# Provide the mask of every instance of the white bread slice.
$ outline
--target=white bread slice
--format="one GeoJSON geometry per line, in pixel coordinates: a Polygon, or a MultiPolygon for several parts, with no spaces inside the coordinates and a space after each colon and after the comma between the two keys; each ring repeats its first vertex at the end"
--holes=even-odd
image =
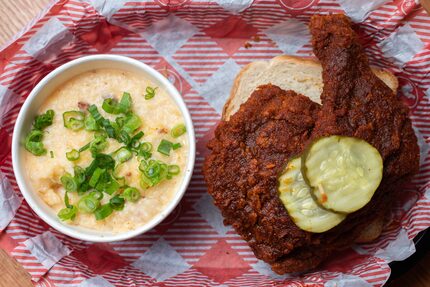
{"type": "MultiPolygon", "coordinates": [[[[309,97],[313,101],[320,103],[320,96],[323,88],[322,77],[322,68],[319,62],[315,60],[285,55],[281,55],[276,57],[269,61],[257,61],[249,64],[242,69],[236,77],[229,98],[224,106],[223,110],[222,119],[227,120],[238,110],[241,104],[245,102],[251,94],[258,86],[271,83],[285,90],[291,90],[309,97]]],[[[397,94],[398,83],[397,79],[391,72],[377,68],[372,68],[375,74],[391,88],[397,94]]]]}
{"type": "MultiPolygon", "coordinates": [[[[251,63],[244,67],[236,77],[229,98],[225,104],[223,110],[222,119],[227,120],[236,112],[239,110],[241,104],[244,103],[258,86],[271,83],[285,90],[291,90],[304,95],[316,102],[320,103],[320,96],[323,88],[322,77],[322,68],[319,62],[315,60],[285,55],[281,55],[276,57],[269,61],[259,61],[251,63]]],[[[360,235],[356,240],[357,243],[363,243],[370,242],[378,238],[382,231],[384,222],[384,215],[382,214],[375,218],[365,227],[360,235]]],[[[377,68],[372,68],[375,75],[391,88],[396,95],[398,86],[398,80],[391,72],[377,68]]]]}

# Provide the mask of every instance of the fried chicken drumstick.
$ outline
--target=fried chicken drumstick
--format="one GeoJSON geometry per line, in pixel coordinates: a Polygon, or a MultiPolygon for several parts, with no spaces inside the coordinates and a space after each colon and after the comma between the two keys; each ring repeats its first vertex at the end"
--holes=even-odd
{"type": "Polygon", "coordinates": [[[342,14],[341,15],[313,16],[310,23],[314,53],[322,64],[324,88],[321,97],[321,106],[292,91],[285,91],[273,85],[260,86],[229,120],[221,122],[215,132],[215,137],[207,144],[211,152],[205,160],[204,173],[209,192],[224,216],[226,224],[231,224],[248,243],[257,257],[269,263],[274,271],[280,274],[305,271],[314,268],[334,252],[351,246],[369,222],[376,216],[385,213],[402,184],[418,171],[419,159],[419,149],[408,115],[408,110],[385,84],[372,73],[367,59],[348,18],[342,14]],[[359,210],[348,215],[344,221],[328,231],[321,233],[306,232],[295,225],[279,198],[277,187],[279,174],[291,158],[301,154],[311,141],[327,135],[345,135],[363,139],[379,150],[384,162],[383,180],[370,202],[359,210]]]}

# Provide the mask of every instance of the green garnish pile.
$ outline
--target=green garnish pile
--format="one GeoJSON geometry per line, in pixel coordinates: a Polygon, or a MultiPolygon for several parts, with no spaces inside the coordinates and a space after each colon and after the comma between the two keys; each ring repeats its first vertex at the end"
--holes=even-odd
{"type": "MultiPolygon", "coordinates": [[[[25,139],[25,147],[28,151],[37,156],[43,155],[47,153],[47,151],[43,144],[42,139],[43,141],[44,134],[43,130],[48,126],[52,125],[54,114],[55,114],[53,110],[48,110],[43,114],[36,116],[33,125],[32,130],[28,134],[25,139]]],[[[51,153],[51,157],[53,157],[53,153],[51,153]]]]}
{"type": "MultiPolygon", "coordinates": [[[[168,180],[180,173],[179,165],[169,165],[161,161],[152,158],[153,147],[150,142],[140,141],[144,136],[143,132],[137,130],[142,126],[142,121],[132,110],[132,100],[129,93],[124,92],[120,101],[110,98],[104,100],[101,108],[108,114],[117,115],[114,120],[105,119],[100,113],[96,105],[90,105],[86,111],[68,111],[63,113],[63,121],[65,127],[74,131],[85,130],[94,132],[94,139],[78,150],[74,149],[66,153],[67,160],[74,162],[79,160],[81,152],[89,151],[93,159],[88,167],[74,166],[74,174],[66,173],[60,179],[65,191],[65,207],[59,211],[58,216],[61,220],[73,220],[78,212],[93,213],[97,220],[104,219],[114,212],[122,210],[126,201],[131,202],[137,202],[141,197],[140,191],[135,187],[130,186],[126,181],[125,177],[119,175],[122,165],[136,155],[139,162],[140,180],[140,188],[145,189],[155,186],[164,180],[168,180]],[[108,138],[113,139],[124,145],[115,151],[109,154],[103,152],[109,145],[108,138]],[[70,203],[69,192],[76,192],[80,198],[76,205],[70,203]],[[108,194],[110,198],[107,203],[101,204],[104,194],[108,194]]],[[[37,117],[31,131],[26,140],[26,149],[36,155],[46,154],[42,141],[43,135],[42,129],[52,123],[54,112],[50,110],[44,114],[37,117]]],[[[171,151],[181,147],[180,143],[174,143],[162,138],[156,150],[165,156],[169,156],[171,151]]],[[[186,133],[186,127],[182,124],[178,124],[171,131],[171,137],[176,138],[186,133]]],[[[152,99],[155,95],[156,88],[147,87],[145,99],[152,99]]]]}

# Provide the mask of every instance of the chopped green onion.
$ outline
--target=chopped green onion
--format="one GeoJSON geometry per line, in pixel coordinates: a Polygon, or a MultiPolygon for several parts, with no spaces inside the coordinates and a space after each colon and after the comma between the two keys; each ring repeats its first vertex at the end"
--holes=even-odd
{"type": "Polygon", "coordinates": [[[146,189],[155,185],[153,181],[145,176],[144,174],[141,175],[140,186],[144,189],[146,189]]]}
{"type": "Polygon", "coordinates": [[[111,126],[114,131],[114,135],[115,135],[117,139],[118,137],[118,136],[121,130],[120,126],[115,122],[111,121],[109,121],[109,122],[111,126]]]}
{"type": "Polygon", "coordinates": [[[88,143],[80,148],[80,149],[77,151],[82,152],[88,149],[89,147],[90,149],[91,142],[88,143]]]}
{"type": "Polygon", "coordinates": [[[149,160],[147,159],[151,158],[152,154],[151,152],[139,151],[139,156],[142,156],[145,160],[149,160]]]}
{"type": "Polygon", "coordinates": [[[84,123],[85,129],[89,131],[95,131],[99,130],[99,126],[94,118],[91,114],[87,114],[89,115],[86,115],[84,123]]]}
{"type": "Polygon", "coordinates": [[[88,181],[86,181],[82,182],[79,186],[77,191],[78,193],[78,195],[82,195],[88,191],[88,190],[92,188],[89,185],[88,181]]]}
{"type": "Polygon", "coordinates": [[[43,142],[42,144],[43,135],[44,135],[42,131],[38,130],[32,130],[27,136],[25,140],[25,148],[30,152],[37,156],[44,155],[47,151],[44,147],[43,142]]]}
{"type": "Polygon", "coordinates": [[[68,220],[72,220],[76,217],[77,211],[77,210],[76,206],[73,205],[69,208],[64,208],[59,211],[57,215],[63,221],[68,220]]]}
{"type": "Polygon", "coordinates": [[[144,133],[141,131],[140,131],[134,135],[131,139],[129,145],[131,147],[134,149],[138,149],[140,146],[139,140],[144,136],[144,133]]]}
{"type": "MultiPolygon", "coordinates": [[[[27,150],[37,156],[43,155],[47,153],[47,151],[43,145],[42,141],[44,134],[41,130],[52,124],[54,115],[55,114],[53,110],[47,110],[46,113],[36,116],[33,124],[33,128],[26,137],[24,145],[27,150]]],[[[53,157],[53,152],[50,156],[53,157]]]]}
{"type": "Polygon", "coordinates": [[[113,170],[115,166],[115,162],[111,156],[106,154],[97,154],[94,159],[96,162],[98,167],[103,168],[107,170],[113,170]]]}
{"type": "Polygon", "coordinates": [[[75,218],[77,211],[77,210],[76,206],[70,204],[68,196],[68,191],[66,190],[64,198],[66,208],[61,209],[58,214],[58,217],[62,220],[72,220],[75,218]]]}
{"type": "Polygon", "coordinates": [[[115,122],[118,126],[120,128],[123,126],[126,120],[126,117],[124,116],[120,116],[116,118],[115,121],[115,122]]]}
{"type": "Polygon", "coordinates": [[[129,145],[131,140],[130,136],[126,131],[122,130],[121,130],[118,135],[117,140],[120,142],[124,143],[125,145],[129,145]]]}
{"type": "Polygon", "coordinates": [[[54,158],[54,154],[53,151],[50,151],[50,157],[53,158],[54,158]]]}
{"type": "Polygon", "coordinates": [[[26,142],[25,147],[27,150],[37,156],[43,155],[46,154],[47,150],[44,147],[43,143],[41,142],[26,142]]]}
{"type": "Polygon", "coordinates": [[[146,152],[151,152],[153,147],[151,143],[149,142],[145,142],[141,144],[139,148],[141,150],[139,151],[146,152]]]}
{"type": "Polygon", "coordinates": [[[97,167],[91,177],[89,181],[89,184],[91,187],[95,187],[99,181],[100,177],[105,173],[105,169],[104,169],[97,167]]]}
{"type": "Polygon", "coordinates": [[[99,130],[94,133],[94,138],[101,137],[107,139],[108,137],[108,135],[106,131],[104,130],[99,130]]]}
{"type": "Polygon", "coordinates": [[[164,155],[170,156],[170,151],[172,148],[173,143],[167,140],[163,139],[162,139],[157,149],[158,152],[164,155]]]}
{"type": "Polygon", "coordinates": [[[37,116],[36,117],[33,125],[34,129],[42,130],[48,126],[52,125],[53,121],[53,118],[55,114],[53,110],[47,110],[45,113],[37,116]]]}
{"type": "Polygon", "coordinates": [[[181,147],[183,146],[179,143],[175,143],[172,145],[172,149],[175,150],[180,148],[181,147]]]}
{"type": "Polygon", "coordinates": [[[43,139],[43,135],[44,135],[42,131],[40,130],[32,130],[27,136],[27,140],[33,142],[41,142],[43,139]]]}
{"type": "Polygon", "coordinates": [[[104,192],[110,195],[111,195],[116,192],[120,188],[120,184],[116,180],[111,177],[110,178],[111,180],[104,184],[104,192]]]}
{"type": "Polygon", "coordinates": [[[147,161],[142,159],[139,165],[139,170],[142,172],[140,180],[140,186],[144,189],[154,186],[166,179],[171,179],[175,175],[179,174],[180,170],[178,165],[168,165],[162,161],[156,160],[151,160],[147,161]]]}
{"type": "Polygon", "coordinates": [[[92,104],[94,105],[89,106],[88,110],[92,117],[94,118],[98,125],[103,127],[110,138],[115,138],[115,131],[111,124],[109,120],[104,118],[99,112],[96,106],[97,105],[92,104]]]}
{"type": "Polygon", "coordinates": [[[100,201],[91,196],[85,196],[81,198],[78,203],[78,209],[83,212],[88,213],[92,213],[96,211],[96,210],[100,205],[100,201]]]}
{"type": "Polygon", "coordinates": [[[124,92],[120,102],[114,99],[110,98],[104,100],[102,106],[103,110],[107,113],[112,114],[118,114],[122,113],[124,114],[128,112],[131,108],[131,97],[129,93],[125,92],[124,92]]]}
{"type": "Polygon", "coordinates": [[[119,108],[117,100],[112,98],[108,98],[103,101],[102,108],[106,113],[113,114],[118,114],[121,112],[119,108]]]}
{"type": "Polygon", "coordinates": [[[85,177],[85,171],[82,167],[78,166],[74,166],[74,178],[76,181],[78,185],[80,185],[84,182],[86,178],[85,177]]]}
{"type": "Polygon", "coordinates": [[[129,113],[126,117],[126,119],[122,129],[129,134],[131,134],[141,126],[142,122],[140,118],[136,115],[132,113],[129,113]]]}
{"type": "Polygon", "coordinates": [[[103,119],[104,119],[99,112],[95,104],[88,106],[88,111],[94,119],[100,126],[103,119]]]}
{"type": "Polygon", "coordinates": [[[70,203],[68,195],[68,191],[66,191],[65,194],[64,199],[65,205],[67,208],[71,208],[72,206],[70,203]]]}
{"type": "Polygon", "coordinates": [[[160,172],[160,165],[157,161],[151,160],[149,164],[147,166],[144,171],[145,176],[146,176],[149,178],[153,178],[158,176],[160,172]]]}
{"type": "Polygon", "coordinates": [[[167,178],[168,172],[168,168],[166,164],[160,161],[152,160],[150,160],[148,164],[146,161],[142,160],[139,166],[139,168],[142,172],[141,180],[141,184],[142,188],[146,188],[154,186],[160,182],[164,179],[167,178]]]}
{"type": "Polygon", "coordinates": [[[125,147],[121,147],[121,148],[115,151],[112,155],[113,158],[117,161],[121,163],[128,161],[132,156],[132,152],[125,147]]]}
{"type": "Polygon", "coordinates": [[[90,144],[90,150],[92,154],[96,154],[104,150],[108,145],[108,143],[105,138],[101,137],[96,137],[90,144]]]}
{"type": "Polygon", "coordinates": [[[125,177],[121,177],[119,174],[121,170],[121,168],[124,166],[121,162],[121,164],[117,164],[114,169],[112,173],[112,175],[115,179],[119,180],[117,179],[122,179],[125,177]]]}
{"type": "Polygon", "coordinates": [[[177,165],[169,165],[168,168],[168,173],[172,175],[176,175],[179,174],[180,170],[179,166],[177,165]]]}
{"type": "Polygon", "coordinates": [[[130,111],[132,103],[132,101],[130,93],[126,92],[123,92],[123,95],[119,103],[119,110],[122,111],[120,112],[125,114],[128,113],[130,111]]]}
{"type": "Polygon", "coordinates": [[[146,89],[145,99],[147,100],[152,99],[155,95],[155,91],[157,88],[158,87],[154,88],[153,88],[149,86],[146,89]]]}
{"type": "Polygon", "coordinates": [[[142,160],[139,165],[139,167],[138,167],[141,172],[144,172],[146,168],[148,165],[148,163],[144,160],[142,160]]]}
{"type": "Polygon", "coordinates": [[[62,184],[66,191],[71,191],[69,192],[77,191],[78,184],[77,183],[74,177],[73,177],[68,173],[67,173],[62,176],[61,176],[60,180],[62,184]]]}
{"type": "Polygon", "coordinates": [[[128,201],[132,202],[136,202],[141,198],[141,194],[138,189],[137,189],[133,187],[127,187],[122,194],[123,197],[128,201]]]}
{"type": "Polygon", "coordinates": [[[95,189],[99,191],[104,192],[111,195],[112,194],[118,190],[120,186],[119,184],[109,173],[105,172],[101,177],[95,188],[95,189]]]}
{"type": "Polygon", "coordinates": [[[84,123],[85,117],[84,113],[80,111],[68,111],[63,113],[63,118],[64,126],[69,129],[76,130],[74,131],[79,130],[83,128],[84,127],[84,123]]]}
{"type": "Polygon", "coordinates": [[[115,130],[111,124],[111,122],[107,119],[103,119],[102,124],[102,125],[105,129],[106,132],[110,138],[115,138],[115,130]]]}
{"type": "Polygon", "coordinates": [[[124,208],[124,204],[125,202],[124,198],[123,198],[118,195],[117,195],[113,197],[112,197],[109,202],[112,208],[113,209],[119,211],[123,209],[124,208]]]}
{"type": "Polygon", "coordinates": [[[79,159],[80,157],[80,152],[75,149],[70,150],[72,151],[66,152],[66,158],[70,161],[75,161],[79,159]]]}
{"type": "Polygon", "coordinates": [[[89,193],[89,196],[92,197],[97,200],[101,200],[103,197],[103,193],[98,191],[93,191],[89,193]]]}
{"type": "Polygon", "coordinates": [[[113,211],[113,210],[110,204],[106,204],[102,205],[94,212],[96,219],[97,220],[101,220],[109,216],[113,211]]]}
{"type": "Polygon", "coordinates": [[[167,178],[168,172],[168,168],[167,164],[163,163],[160,163],[160,171],[158,179],[158,183],[159,182],[164,179],[167,178]]]}
{"type": "Polygon", "coordinates": [[[155,93],[155,89],[157,89],[157,87],[155,88],[153,88],[149,86],[146,88],[146,93],[150,93],[151,94],[155,93]]]}
{"type": "Polygon", "coordinates": [[[145,160],[149,159],[152,155],[151,150],[152,152],[152,144],[148,142],[143,142],[145,143],[141,143],[139,147],[138,155],[143,157],[145,160]]]}
{"type": "Polygon", "coordinates": [[[171,132],[171,136],[175,138],[176,138],[186,133],[186,128],[184,124],[180,124],[176,125],[176,126],[172,128],[171,132]]]}
{"type": "Polygon", "coordinates": [[[120,187],[126,186],[126,181],[125,177],[118,177],[120,178],[115,178],[115,179],[119,186],[120,187]]]}

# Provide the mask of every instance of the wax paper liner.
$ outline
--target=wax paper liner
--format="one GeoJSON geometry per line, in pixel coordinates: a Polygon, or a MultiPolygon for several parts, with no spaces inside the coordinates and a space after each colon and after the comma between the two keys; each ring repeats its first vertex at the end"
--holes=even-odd
{"type": "Polygon", "coordinates": [[[222,0],[195,2],[184,0],[130,1],[123,0],[109,1],[98,0],[76,1],[63,0],[53,4],[48,10],[0,54],[0,208],[0,246],[13,256],[31,275],[35,286],[382,286],[390,275],[389,261],[407,259],[415,250],[412,239],[430,225],[430,161],[429,157],[430,115],[430,17],[414,0],[374,1],[280,0],[276,1],[222,0]],[[223,225],[221,216],[206,192],[201,170],[203,159],[207,152],[205,146],[220,118],[221,108],[229,93],[233,79],[242,66],[257,60],[267,60],[282,53],[313,57],[307,23],[314,13],[339,13],[348,14],[358,26],[362,40],[372,64],[389,69],[396,74],[400,82],[399,95],[411,108],[411,117],[421,148],[421,170],[399,198],[381,237],[374,243],[356,246],[333,257],[314,272],[281,276],[274,274],[264,262],[256,259],[248,246],[231,228],[223,225]],[[84,242],[62,235],[37,217],[22,198],[15,180],[11,164],[10,144],[15,119],[25,98],[40,79],[56,67],[78,57],[100,53],[120,54],[135,58],[157,69],[173,82],[181,93],[192,115],[196,130],[197,144],[196,168],[190,185],[182,202],[164,222],[144,235],[122,242],[107,244],[84,242]]]}

